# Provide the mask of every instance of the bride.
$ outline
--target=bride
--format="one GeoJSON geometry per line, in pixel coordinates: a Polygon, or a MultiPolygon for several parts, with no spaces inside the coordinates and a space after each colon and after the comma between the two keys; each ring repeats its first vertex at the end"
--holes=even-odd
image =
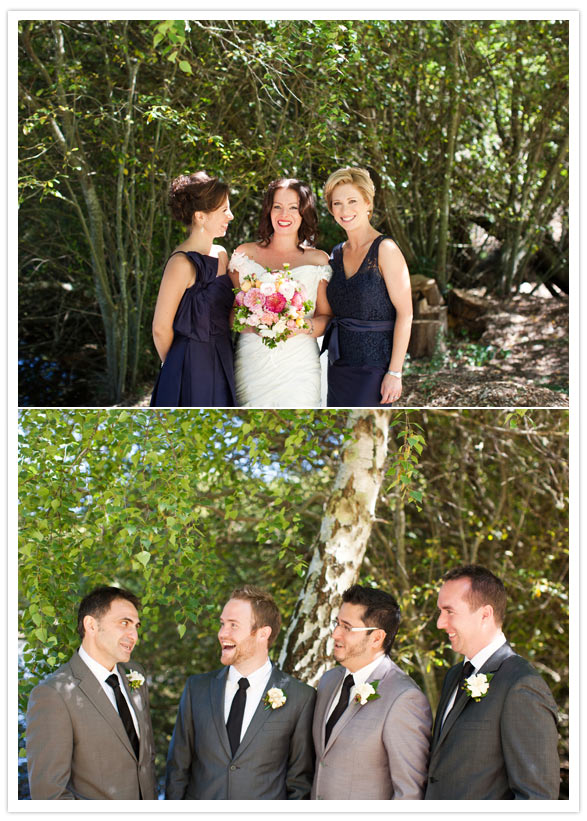
{"type": "Polygon", "coordinates": [[[295,179],[283,178],[271,182],[264,197],[259,227],[259,241],[240,245],[232,255],[228,268],[236,288],[240,285],[240,278],[252,273],[261,273],[267,270],[282,269],[285,263],[290,266],[291,276],[305,287],[308,299],[312,300],[315,309],[305,317],[308,328],[295,330],[289,338],[272,349],[266,346],[253,328],[248,328],[239,335],[235,360],[236,404],[243,407],[320,407],[321,372],[317,338],[322,336],[331,314],[326,297],[326,286],[332,274],[328,255],[312,246],[317,231],[317,218],[313,194],[309,186],[295,179]]]}

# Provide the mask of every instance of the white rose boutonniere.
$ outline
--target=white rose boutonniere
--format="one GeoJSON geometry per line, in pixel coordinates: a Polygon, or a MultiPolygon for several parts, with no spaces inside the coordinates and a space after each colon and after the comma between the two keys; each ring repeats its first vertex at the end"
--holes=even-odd
{"type": "Polygon", "coordinates": [[[379,680],[374,680],[374,681],[356,685],[355,690],[354,700],[362,705],[366,704],[369,700],[370,701],[381,697],[377,693],[377,691],[379,680]]]}
{"type": "Polygon", "coordinates": [[[136,689],[143,685],[145,680],[144,676],[137,671],[132,670],[126,673],[129,685],[131,689],[136,689]]]}
{"type": "Polygon", "coordinates": [[[469,677],[465,680],[464,687],[465,691],[477,702],[487,695],[490,682],[494,674],[487,674],[479,673],[469,677]]]}
{"type": "Polygon", "coordinates": [[[264,700],[265,709],[277,709],[281,707],[285,704],[287,697],[283,690],[279,688],[270,688],[266,694],[264,700]]]}

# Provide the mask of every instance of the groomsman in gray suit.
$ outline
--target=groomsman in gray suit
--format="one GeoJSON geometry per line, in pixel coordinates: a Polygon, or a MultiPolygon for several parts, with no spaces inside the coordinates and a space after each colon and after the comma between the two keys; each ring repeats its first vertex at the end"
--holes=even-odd
{"type": "Polygon", "coordinates": [[[29,699],[27,715],[26,748],[31,799],[97,799],[132,800],[157,798],[154,765],[154,748],[147,687],[141,666],[129,660],[138,636],[139,619],[138,615],[139,601],[131,592],[114,587],[99,587],[82,600],[78,613],[78,632],[83,643],[71,659],[34,688],[29,699]]]}
{"type": "Polygon", "coordinates": [[[506,593],[503,583],[490,571],[478,565],[456,567],[446,574],[438,596],[438,628],[446,631],[453,651],[464,656],[464,660],[450,669],[445,677],[434,727],[428,783],[425,796],[427,800],[475,799],[488,800],[513,799],[558,799],[560,773],[557,749],[557,708],[547,685],[532,666],[512,650],[501,629],[506,612],[506,593]]]}
{"type": "Polygon", "coordinates": [[[284,799],[309,799],[314,763],[311,727],[316,694],[313,688],[282,672],[269,661],[268,650],[278,636],[281,620],[277,606],[271,595],[249,585],[233,591],[220,616],[219,639],[223,669],[189,677],[184,690],[167,758],[166,799],[284,799]]]}
{"type": "Polygon", "coordinates": [[[326,673],[319,683],[313,726],[313,734],[317,760],[312,792],[312,799],[422,799],[425,785],[432,718],[428,701],[415,682],[394,663],[389,656],[400,621],[400,608],[393,596],[379,590],[354,585],[344,592],[338,618],[333,622],[334,658],[341,665],[326,673]]]}

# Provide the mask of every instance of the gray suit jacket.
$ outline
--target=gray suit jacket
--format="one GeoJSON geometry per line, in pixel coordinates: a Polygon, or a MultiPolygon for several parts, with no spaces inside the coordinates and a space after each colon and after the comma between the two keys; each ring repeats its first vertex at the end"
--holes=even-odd
{"type": "Polygon", "coordinates": [[[314,757],[311,733],[312,719],[316,694],[310,686],[284,673],[274,666],[265,691],[274,687],[281,688],[287,696],[286,704],[276,709],[265,709],[262,698],[233,758],[224,720],[224,694],[228,667],[209,673],[191,676],[187,682],[182,695],[167,760],[166,799],[309,799],[313,771],[314,757]]]}
{"type": "Polygon", "coordinates": [[[451,695],[459,679],[462,667],[461,663],[450,669],[445,678],[437,713],[433,737],[426,799],[485,799],[558,799],[560,770],[557,748],[557,708],[548,687],[540,675],[506,643],[492,655],[479,672],[494,674],[487,693],[479,702],[468,697],[451,710],[441,728],[442,718],[451,695]]]}
{"type": "Polygon", "coordinates": [[[388,656],[384,656],[368,681],[380,680],[377,691],[380,697],[361,705],[353,700],[334,726],[327,745],[324,744],[326,718],[346,671],[341,666],[328,671],[322,678],[319,684],[313,727],[314,742],[317,760],[312,792],[312,799],[421,799],[425,787],[432,718],[428,701],[415,682],[396,665],[388,656]]]}
{"type": "Polygon", "coordinates": [[[129,690],[125,674],[127,669],[142,672],[142,668],[133,662],[117,666],[136,713],[140,734],[140,752],[138,761],[119,715],[107,697],[100,683],[76,652],[70,660],[37,685],[30,694],[27,713],[26,749],[31,799],[156,799],[153,738],[146,681],[141,687],[129,690]]]}

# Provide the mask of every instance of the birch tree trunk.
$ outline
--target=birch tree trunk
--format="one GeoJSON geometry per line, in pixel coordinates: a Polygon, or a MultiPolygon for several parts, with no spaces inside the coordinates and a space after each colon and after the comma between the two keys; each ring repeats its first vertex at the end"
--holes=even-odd
{"type": "Polygon", "coordinates": [[[340,466],[331,496],[326,506],[319,535],[308,570],[305,583],[293,612],[279,660],[279,666],[314,686],[326,670],[333,666],[330,622],[341,603],[342,592],[357,581],[371,531],[377,498],[384,475],[388,444],[389,411],[382,409],[363,409],[351,412],[347,421],[352,435],[344,447],[340,466]]]}

